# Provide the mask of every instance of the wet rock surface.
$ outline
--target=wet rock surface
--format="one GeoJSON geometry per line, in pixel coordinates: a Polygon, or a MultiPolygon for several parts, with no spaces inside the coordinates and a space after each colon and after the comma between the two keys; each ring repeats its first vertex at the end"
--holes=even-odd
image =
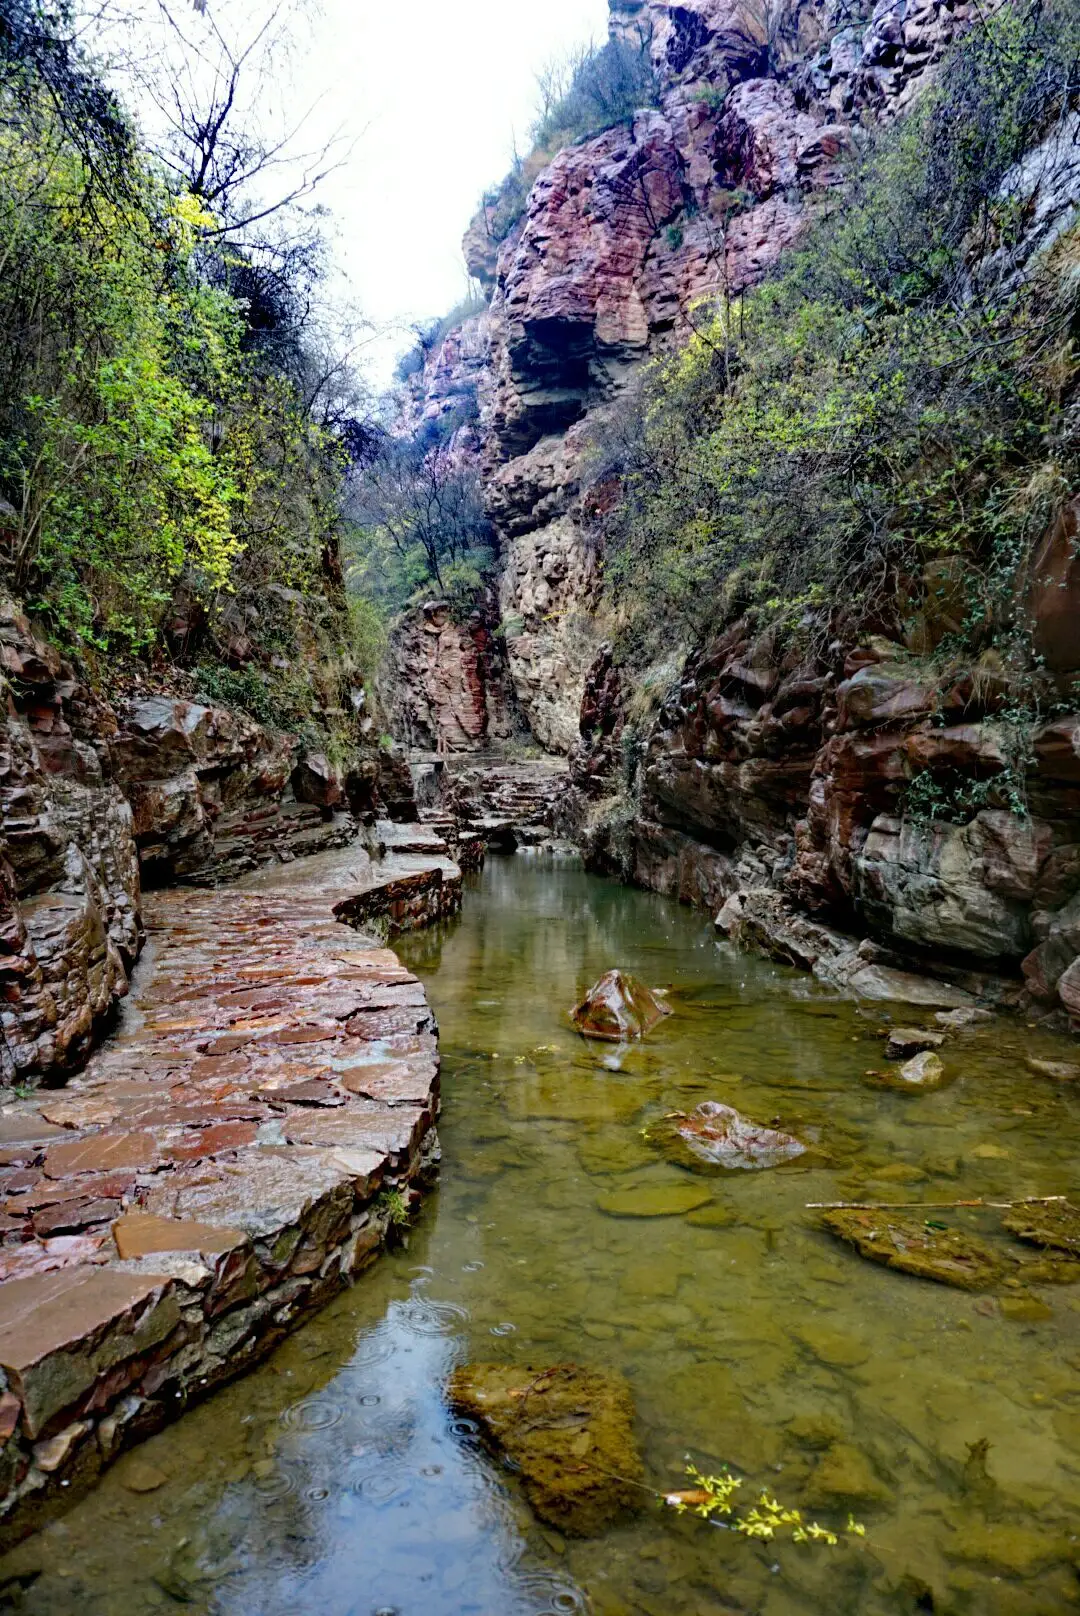
{"type": "Polygon", "coordinates": [[[7,1419],[0,1454],[0,1536],[8,1540],[34,1526],[119,1451],[252,1363],[370,1262],[384,1241],[390,1219],[388,1191],[407,1208],[433,1159],[439,1096],[436,1026],[420,984],[392,953],[336,918],[350,890],[395,906],[401,885],[429,872],[375,867],[360,850],[322,856],[228,891],[157,893],[144,906],[152,954],[121,1032],[64,1091],[8,1106],[0,1121],[0,1359],[7,1419]]]}
{"type": "Polygon", "coordinates": [[[990,1289],[1008,1273],[1010,1267],[994,1250],[976,1237],[932,1223],[916,1215],[893,1211],[833,1210],[823,1213],[823,1224],[834,1234],[853,1246],[863,1257],[909,1274],[973,1292],[990,1289]]]}
{"type": "Polygon", "coordinates": [[[731,1107],[715,1101],[704,1101],[690,1114],[674,1114],[650,1130],[650,1138],[659,1142],[670,1157],[683,1164],[698,1167],[703,1165],[731,1171],[768,1169],[803,1156],[808,1148],[794,1136],[745,1118],[731,1107]]]}
{"type": "Polygon", "coordinates": [[[624,1377],[567,1363],[547,1368],[473,1363],[457,1370],[448,1384],[448,1397],[456,1412],[477,1422],[485,1442],[514,1466],[531,1507],[543,1521],[572,1536],[592,1537],[642,1505],[644,1473],[633,1432],[633,1403],[624,1377]]]}
{"type": "Polygon", "coordinates": [[[298,737],[266,729],[240,713],[164,691],[105,696],[90,690],[81,671],[33,633],[29,622],[10,601],[0,602],[0,681],[5,695],[0,728],[0,1074],[7,1085],[43,1075],[57,1082],[84,1062],[127,992],[143,939],[142,889],[181,882],[209,886],[269,863],[343,846],[357,834],[351,802],[366,812],[380,769],[371,759],[349,784],[321,753],[305,751],[298,737]]]}
{"type": "Polygon", "coordinates": [[[586,1038],[615,1042],[641,1039],[671,1012],[669,1007],[650,989],[633,975],[616,969],[605,974],[589,991],[585,998],[571,1011],[571,1018],[578,1031],[586,1038]]]}

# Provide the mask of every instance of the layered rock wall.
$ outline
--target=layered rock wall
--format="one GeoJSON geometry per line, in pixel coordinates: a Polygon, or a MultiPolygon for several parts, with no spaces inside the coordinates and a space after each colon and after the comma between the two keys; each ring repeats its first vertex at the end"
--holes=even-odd
{"type": "MultiPolygon", "coordinates": [[[[839,0],[761,7],[734,0],[611,0],[611,32],[648,52],[656,75],[657,105],[558,153],[536,179],[521,217],[503,241],[493,238],[486,208],[471,223],[464,242],[469,270],[490,293],[490,308],[446,336],[412,384],[403,422],[412,428],[450,425],[467,400],[469,424],[462,450],[478,458],[501,553],[498,597],[510,687],[531,732],[544,747],[566,754],[576,743],[581,700],[605,635],[597,624],[598,568],[581,513],[581,483],[604,410],[633,380],[643,361],[686,331],[702,298],[737,296],[772,268],[843,173],[843,162],[863,117],[890,118],[901,112],[968,16],[967,6],[934,0],[884,0],[860,20],[839,0]]],[[[471,659],[450,644],[440,649],[434,681],[411,627],[391,657],[405,732],[429,736],[439,724],[448,747],[470,750],[479,718],[471,659]]]]}
{"type": "Polygon", "coordinates": [[[0,1079],[9,1084],[40,1076],[60,1080],[84,1059],[126,990],[142,942],[141,887],[178,882],[213,884],[267,862],[340,845],[357,833],[356,817],[375,804],[377,768],[366,764],[347,779],[319,752],[304,752],[297,737],[268,731],[240,713],[161,693],[105,700],[91,691],[75,667],[34,636],[26,619],[10,604],[0,607],[0,653],[5,704],[0,726],[0,1079]]]}

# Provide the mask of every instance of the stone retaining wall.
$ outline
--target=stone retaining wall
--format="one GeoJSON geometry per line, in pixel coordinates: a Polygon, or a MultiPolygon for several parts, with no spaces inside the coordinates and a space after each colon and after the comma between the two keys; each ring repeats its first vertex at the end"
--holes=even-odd
{"type": "Polygon", "coordinates": [[[343,901],[335,906],[334,914],[349,924],[373,929],[381,935],[392,936],[448,918],[460,911],[462,899],[461,870],[448,866],[405,873],[343,901]]]}
{"type": "MultiPolygon", "coordinates": [[[[114,1457],[254,1362],[372,1261],[395,1222],[403,1220],[437,1158],[438,1060],[436,1025],[419,982],[389,952],[332,917],[348,854],[337,879],[324,856],[307,886],[296,866],[258,889],[158,894],[146,904],[154,968],[120,1034],[66,1090],[9,1107],[0,1121],[0,1550],[35,1528],[84,1489],[114,1457]]],[[[370,907],[423,906],[432,917],[461,892],[436,869],[390,878],[370,907]]]]}

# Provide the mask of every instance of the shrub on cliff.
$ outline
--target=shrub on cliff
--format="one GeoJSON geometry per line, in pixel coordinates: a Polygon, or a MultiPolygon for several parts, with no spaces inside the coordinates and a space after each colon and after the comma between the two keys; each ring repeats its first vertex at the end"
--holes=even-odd
{"type": "Polygon", "coordinates": [[[504,241],[524,214],[532,185],[541,171],[561,149],[631,118],[635,112],[658,104],[659,86],[646,45],[613,38],[600,47],[590,44],[549,65],[538,76],[539,103],[536,120],[531,129],[532,149],[524,159],[517,155],[500,184],[485,194],[481,203],[489,236],[494,243],[504,241]]]}
{"type": "Polygon", "coordinates": [[[636,111],[656,104],[658,88],[647,46],[613,37],[599,47],[591,45],[548,67],[537,79],[542,103],[531,133],[536,148],[549,153],[631,118],[636,111]]]}
{"type": "Polygon", "coordinates": [[[1079,471],[1073,427],[1072,292],[1054,273],[1053,256],[1024,266],[1030,216],[1020,191],[1003,183],[1010,170],[1073,106],[1080,83],[1080,18],[1072,0],[1057,5],[1005,8],[971,31],[934,87],[902,124],[880,137],[853,174],[849,190],[772,282],[739,301],[718,299],[681,352],[655,366],[604,467],[621,478],[622,495],[606,524],[608,585],[639,649],[656,643],[656,625],[676,623],[693,640],[735,606],[826,623],[831,612],[896,615],[901,594],[917,594],[925,568],[943,557],[960,558],[969,598],[964,632],[972,642],[1009,631],[1015,575],[1055,500],[1079,471]]]}

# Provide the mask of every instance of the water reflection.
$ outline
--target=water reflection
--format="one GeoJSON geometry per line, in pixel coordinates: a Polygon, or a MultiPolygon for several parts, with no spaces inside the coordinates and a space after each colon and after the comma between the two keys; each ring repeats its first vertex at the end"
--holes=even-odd
{"type": "MultiPolygon", "coordinates": [[[[1026,1073],[1025,1053],[1063,1054],[1018,1022],[972,1030],[946,1048],[951,1085],[918,1097],[881,1092],[864,1075],[882,1062],[881,1013],[830,1000],[806,978],[720,949],[702,917],[561,866],[495,859],[457,922],[405,944],[409,963],[425,976],[441,1023],[445,1061],[442,1183],[408,1242],[249,1377],[120,1463],[93,1496],[5,1563],[4,1575],[36,1580],[8,1601],[35,1616],[122,1616],[181,1607],[220,1616],[371,1616],[380,1610],[406,1616],[518,1616],[589,1609],[597,1616],[882,1616],[932,1610],[964,1616],[1056,1616],[1077,1607],[1075,1515],[1080,1501],[1080,1289],[1040,1289],[1049,1317],[1006,1316],[998,1304],[867,1266],[821,1233],[806,1203],[843,1198],[933,1201],[1067,1192],[1074,1187],[1080,1106],[1071,1089],[1026,1073]],[[593,1542],[573,1543],[533,1521],[508,1477],[480,1452],[472,1426],[449,1417],[440,1391],[453,1362],[466,1358],[540,1364],[569,1359],[621,1368],[633,1387],[649,1477],[659,1488],[677,1484],[688,1450],[707,1467],[728,1463],[789,1501],[841,1524],[852,1507],[868,1524],[866,1542],[813,1556],[787,1545],[755,1545],[655,1509],[593,1542]],[[651,1121],[711,1097],[816,1143],[815,1156],[766,1174],[699,1175],[669,1163],[647,1137],[651,1121]],[[574,1036],[563,1013],[613,963],[668,989],[676,1016],[619,1061],[574,1036]],[[685,1216],[625,1217],[611,1212],[689,1184],[703,1190],[685,1216]],[[973,1485],[968,1449],[989,1441],[989,1478],[973,1485]],[[166,1479],[145,1493],[147,1465],[166,1479]]],[[[993,1240],[1003,1240],[992,1216],[974,1210],[949,1216],[993,1240]]]]}

